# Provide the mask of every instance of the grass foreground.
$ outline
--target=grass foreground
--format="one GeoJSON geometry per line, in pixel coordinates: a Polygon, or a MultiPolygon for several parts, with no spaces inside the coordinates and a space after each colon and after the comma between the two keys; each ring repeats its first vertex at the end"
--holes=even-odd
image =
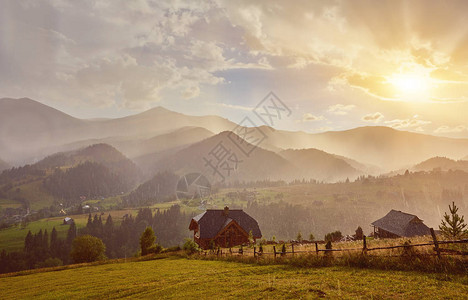
{"type": "Polygon", "coordinates": [[[95,299],[108,298],[197,299],[227,299],[231,298],[270,299],[286,298],[295,299],[336,298],[359,298],[450,299],[468,299],[468,281],[466,276],[458,275],[428,274],[415,272],[373,270],[344,267],[302,268],[280,265],[259,265],[234,262],[201,260],[176,257],[168,257],[160,259],[143,261],[119,262],[91,265],[82,265],[48,270],[7,274],[0,276],[1,299],[64,299],[91,298],[95,299]]]}

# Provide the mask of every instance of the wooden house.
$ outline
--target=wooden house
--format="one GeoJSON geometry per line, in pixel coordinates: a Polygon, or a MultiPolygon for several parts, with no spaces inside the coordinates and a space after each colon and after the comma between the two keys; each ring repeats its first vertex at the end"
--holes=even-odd
{"type": "Polygon", "coordinates": [[[424,221],[420,219],[415,215],[394,210],[392,210],[382,218],[375,221],[372,224],[374,228],[374,236],[380,238],[388,238],[409,237],[426,235],[430,235],[430,229],[422,222],[424,221]]]}
{"type": "Polygon", "coordinates": [[[70,224],[74,223],[74,219],[73,219],[69,217],[65,217],[63,220],[63,225],[72,225],[70,224]]]}
{"type": "Polygon", "coordinates": [[[254,241],[262,236],[260,229],[256,220],[240,209],[235,209],[231,210],[226,206],[224,210],[210,209],[206,210],[205,212],[194,217],[191,221],[189,229],[194,231],[194,241],[203,249],[208,249],[212,246],[218,247],[231,247],[249,243],[249,232],[252,232],[252,234],[254,241]]]}

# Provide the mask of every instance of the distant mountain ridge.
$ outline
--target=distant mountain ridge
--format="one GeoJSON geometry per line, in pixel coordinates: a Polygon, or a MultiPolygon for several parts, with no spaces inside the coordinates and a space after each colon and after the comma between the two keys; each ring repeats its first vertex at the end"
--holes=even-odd
{"type": "MultiPolygon", "coordinates": [[[[48,155],[61,151],[66,151],[99,143],[109,143],[127,156],[143,162],[149,157],[153,157],[152,163],[165,156],[164,152],[177,151],[212,135],[235,129],[236,124],[224,118],[216,116],[191,116],[171,111],[161,107],[157,107],[135,115],[114,119],[80,120],[28,98],[10,99],[0,99],[0,157],[9,163],[17,166],[38,161],[48,155]],[[183,131],[181,127],[191,131],[183,131]]],[[[454,139],[396,130],[392,128],[379,126],[361,127],[348,130],[313,134],[280,130],[262,126],[261,129],[267,131],[268,138],[259,146],[276,154],[286,149],[317,149],[334,155],[348,163],[351,167],[369,174],[377,174],[408,167],[416,164],[422,160],[438,156],[452,158],[465,157],[468,152],[468,139],[454,139]]]]}
{"type": "Polygon", "coordinates": [[[346,161],[333,155],[320,150],[314,149],[310,149],[304,149],[298,150],[290,149],[282,151],[278,154],[292,163],[300,170],[298,174],[297,178],[305,177],[306,178],[312,178],[329,182],[344,180],[348,178],[353,179],[362,174],[364,172],[353,167],[346,161]]]}
{"type": "Polygon", "coordinates": [[[460,170],[468,172],[468,160],[460,160],[456,161],[445,157],[434,157],[420,163],[414,166],[412,170],[419,171],[431,171],[435,169],[438,169],[442,171],[455,170],[460,170]]]}
{"type": "Polygon", "coordinates": [[[468,148],[468,139],[455,139],[428,135],[397,130],[392,128],[380,126],[369,126],[367,127],[360,127],[343,131],[333,131],[314,134],[310,134],[302,132],[291,132],[276,130],[268,133],[268,138],[267,142],[275,146],[283,149],[288,148],[300,149],[305,148],[313,148],[317,149],[356,160],[360,162],[377,166],[385,170],[395,170],[406,166],[415,164],[423,159],[428,159],[435,156],[446,156],[456,158],[466,155],[468,148]]]}
{"type": "MultiPolygon", "coordinates": [[[[242,152],[238,150],[229,137],[229,135],[233,136],[237,139],[242,140],[232,132],[225,131],[180,150],[161,159],[153,166],[155,170],[166,171],[172,171],[179,175],[196,172],[205,174],[211,177],[212,182],[224,180],[223,178],[228,181],[240,180],[251,181],[262,179],[269,179],[273,180],[289,178],[298,171],[296,167],[276,153],[258,147],[247,157],[243,156],[242,152]],[[225,159],[231,158],[226,165],[221,165],[217,169],[218,173],[209,165],[217,165],[216,158],[210,154],[219,144],[231,152],[225,159]],[[235,157],[230,157],[231,153],[235,153],[235,157]],[[207,163],[208,159],[213,162],[207,163]]],[[[244,145],[249,145],[247,141],[244,145]]]]}
{"type": "MultiPolygon", "coordinates": [[[[216,116],[190,116],[168,110],[161,107],[157,107],[136,115],[115,119],[82,120],[72,117],[57,110],[27,98],[16,99],[4,98],[0,100],[0,157],[15,164],[20,165],[37,161],[48,155],[56,153],[58,147],[80,141],[93,140],[94,143],[106,138],[115,137],[122,139],[126,137],[135,140],[143,140],[187,126],[202,127],[209,131],[217,133],[235,128],[236,124],[226,119],[216,116]]],[[[90,144],[85,142],[81,146],[86,146],[90,144]]]]}

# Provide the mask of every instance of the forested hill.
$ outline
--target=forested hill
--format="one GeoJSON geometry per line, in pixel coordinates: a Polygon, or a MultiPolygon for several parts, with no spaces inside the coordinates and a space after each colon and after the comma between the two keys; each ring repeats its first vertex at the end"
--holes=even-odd
{"type": "Polygon", "coordinates": [[[27,207],[34,202],[47,202],[47,206],[52,205],[55,199],[64,204],[73,205],[85,199],[97,197],[107,197],[129,192],[139,184],[141,179],[141,173],[137,166],[113,147],[105,144],[97,144],[75,151],[54,154],[32,165],[4,170],[0,175],[0,198],[9,199],[23,204],[27,207]]]}

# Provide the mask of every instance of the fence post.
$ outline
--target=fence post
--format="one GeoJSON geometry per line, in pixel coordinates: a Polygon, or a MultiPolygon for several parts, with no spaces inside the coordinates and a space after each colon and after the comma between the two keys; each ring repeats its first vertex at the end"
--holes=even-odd
{"type": "Polygon", "coordinates": [[[292,256],[294,256],[294,244],[293,243],[291,244],[292,248],[292,256]]]}
{"type": "Polygon", "coordinates": [[[364,254],[367,253],[367,246],[366,237],[367,236],[363,235],[363,252],[364,254]]]}
{"type": "Polygon", "coordinates": [[[315,247],[317,256],[319,254],[318,245],[317,241],[316,243],[315,241],[315,247]]]}
{"type": "Polygon", "coordinates": [[[435,245],[434,249],[437,253],[438,258],[440,259],[440,251],[438,242],[434,231],[433,228],[430,228],[430,230],[434,243],[434,247],[435,245]]]}
{"type": "Polygon", "coordinates": [[[273,245],[274,257],[276,260],[276,253],[277,255],[276,251],[276,247],[274,246],[273,245]]]}
{"type": "Polygon", "coordinates": [[[328,241],[326,245],[325,244],[325,248],[326,250],[330,250],[331,251],[327,251],[324,253],[328,256],[331,256],[333,254],[331,250],[332,249],[332,245],[331,241],[328,241]]]}
{"type": "Polygon", "coordinates": [[[254,259],[256,256],[256,247],[254,247],[254,259]]]}

